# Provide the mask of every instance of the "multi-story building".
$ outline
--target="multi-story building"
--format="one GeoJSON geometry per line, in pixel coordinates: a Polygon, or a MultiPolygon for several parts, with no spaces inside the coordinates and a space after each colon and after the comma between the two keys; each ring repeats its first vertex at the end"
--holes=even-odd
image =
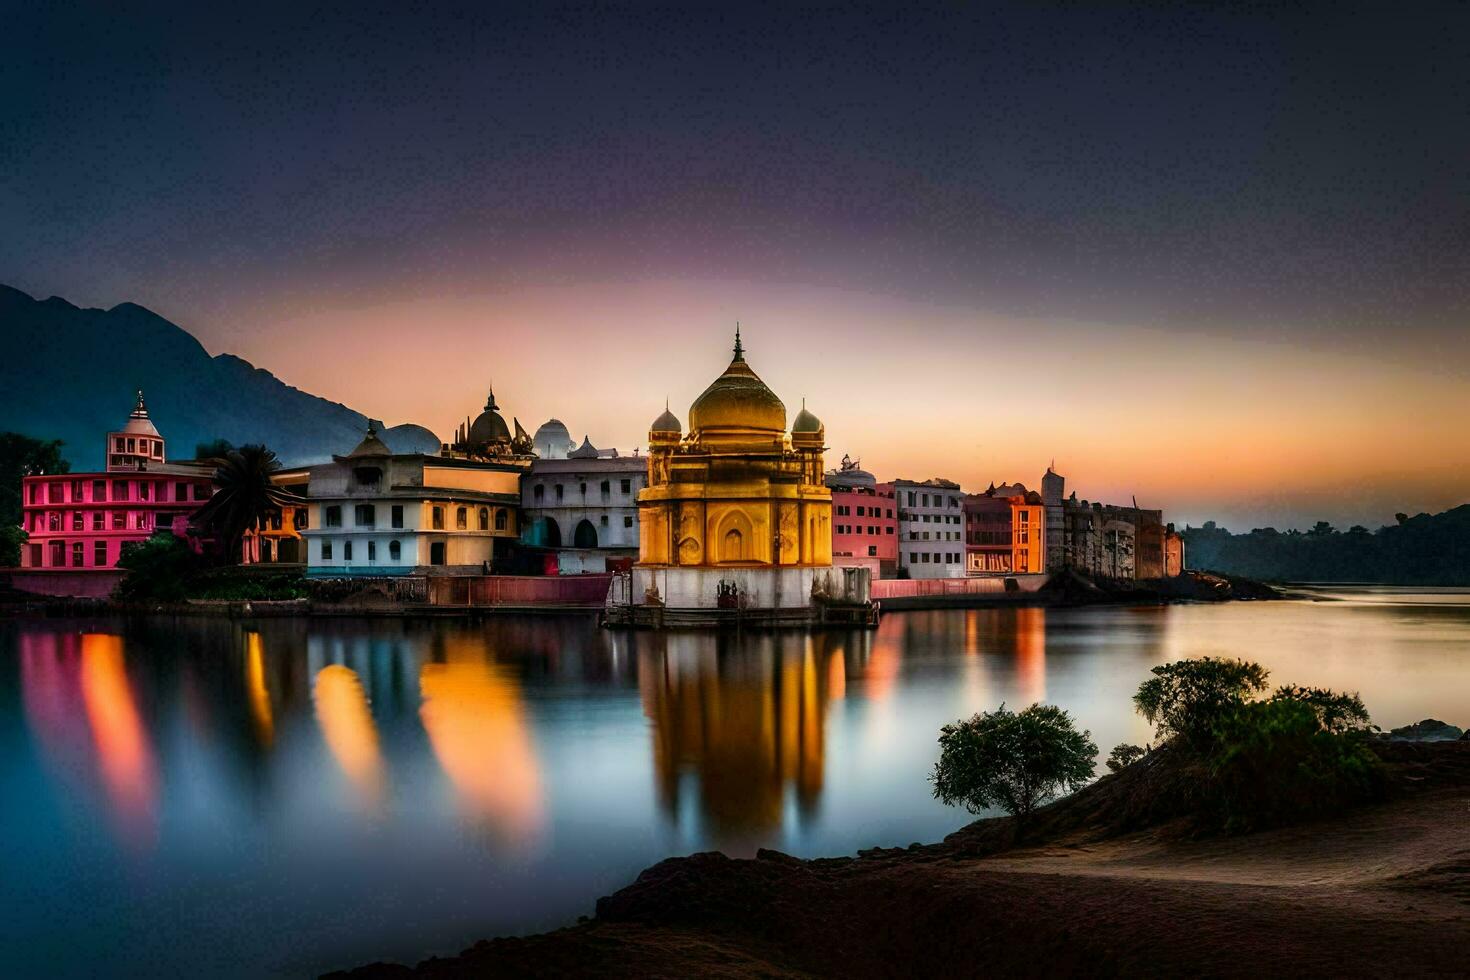
{"type": "Polygon", "coordinates": [[[963,537],[963,492],[958,484],[945,479],[933,478],[925,481],[895,480],[893,484],[898,523],[898,565],[900,577],[919,578],[956,578],[965,575],[965,547],[963,537]]]}
{"type": "Polygon", "coordinates": [[[365,439],[349,454],[310,469],[307,529],[303,530],[309,577],[394,576],[495,571],[508,568],[519,533],[520,480],[531,464],[530,436],[512,436],[491,395],[481,416],[458,432],[454,446],[438,455],[392,453],[371,424],[365,439]]]}
{"type": "Polygon", "coordinates": [[[833,512],[832,555],[834,565],[842,567],[868,567],[873,578],[892,578],[897,574],[898,526],[893,484],[879,484],[874,476],[845,455],[840,468],[826,473],[825,483],[832,492],[833,512]]]}
{"type": "Polygon", "coordinates": [[[273,472],[271,480],[289,501],[280,507],[272,509],[243,539],[241,561],[246,564],[275,564],[306,563],[303,533],[309,527],[309,510],[307,499],[309,485],[310,469],[304,467],[273,472]]]}
{"type": "Polygon", "coordinates": [[[1054,471],[1054,463],[1049,465],[1041,480],[1041,497],[1044,508],[1046,559],[1046,571],[1055,572],[1066,566],[1065,531],[1065,478],[1054,471]]]}
{"type": "Polygon", "coordinates": [[[569,457],[533,460],[521,483],[522,543],[530,555],[541,554],[540,571],[563,574],[607,571],[610,564],[637,559],[639,538],[637,493],[647,484],[647,459],[641,456],[601,455],[584,440],[584,449],[573,450],[569,457]]]}
{"type": "Polygon", "coordinates": [[[22,568],[113,571],[124,545],[145,540],[159,530],[185,536],[189,518],[212,494],[212,466],[194,461],[168,462],[164,438],[152,421],[140,390],[135,407],[122,428],[106,434],[106,469],[102,472],[28,476],[22,480],[22,524],[29,538],[22,552],[22,568]]]}
{"type": "Polygon", "coordinates": [[[963,499],[965,535],[966,575],[998,575],[1041,574],[1047,569],[1045,511],[1041,496],[1019,484],[997,487],[992,485],[984,494],[967,494],[963,499]]]}

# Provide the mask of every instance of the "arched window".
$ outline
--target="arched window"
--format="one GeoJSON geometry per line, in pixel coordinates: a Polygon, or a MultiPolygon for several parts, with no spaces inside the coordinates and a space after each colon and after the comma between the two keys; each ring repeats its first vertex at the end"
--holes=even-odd
{"type": "Polygon", "coordinates": [[[467,507],[458,507],[456,510],[456,528],[460,530],[464,530],[468,528],[467,507]]]}
{"type": "Polygon", "coordinates": [[[721,561],[739,561],[744,560],[743,541],[743,535],[739,529],[732,528],[725,534],[721,556],[721,561]]]}
{"type": "Polygon", "coordinates": [[[545,493],[545,489],[544,485],[538,484],[533,487],[532,495],[535,501],[539,502],[543,500],[545,493]]]}
{"type": "Polygon", "coordinates": [[[501,508],[496,510],[495,517],[495,530],[500,531],[507,530],[508,526],[508,513],[505,509],[501,508]]]}
{"type": "Polygon", "coordinates": [[[589,521],[584,518],[576,527],[574,533],[574,548],[596,548],[598,543],[596,527],[589,521]]]}
{"type": "Polygon", "coordinates": [[[479,530],[484,531],[489,530],[489,509],[481,507],[478,513],[478,524],[479,530]]]}
{"type": "Polygon", "coordinates": [[[391,561],[397,564],[401,559],[401,549],[400,542],[396,539],[389,542],[389,556],[391,561]]]}

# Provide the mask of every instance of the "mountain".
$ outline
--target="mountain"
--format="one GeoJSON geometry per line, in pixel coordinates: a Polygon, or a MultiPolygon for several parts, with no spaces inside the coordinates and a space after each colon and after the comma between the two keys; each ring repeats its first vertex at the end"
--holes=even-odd
{"type": "Polygon", "coordinates": [[[166,440],[168,456],[177,459],[193,457],[195,444],[221,437],[233,443],[264,442],[288,465],[319,461],[350,450],[361,439],[367,417],[347,407],[286,385],[272,374],[228,353],[212,357],[187,331],[137,304],[123,303],[108,310],[81,309],[55,296],[41,302],[18,290],[0,284],[0,336],[8,338],[7,356],[0,360],[0,431],[14,431],[42,439],[63,439],[63,454],[77,471],[102,469],[105,433],[122,426],[134,404],[136,389],[144,390],[151,418],[166,440]]]}

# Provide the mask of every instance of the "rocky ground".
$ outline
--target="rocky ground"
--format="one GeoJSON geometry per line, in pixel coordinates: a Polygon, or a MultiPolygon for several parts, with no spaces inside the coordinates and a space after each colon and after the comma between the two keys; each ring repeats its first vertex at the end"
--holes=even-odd
{"type": "Polygon", "coordinates": [[[865,852],[856,858],[803,861],[766,850],[746,861],[711,853],[664,861],[597,905],[595,918],[542,936],[484,941],[455,958],[430,960],[413,967],[379,963],[335,976],[356,978],[596,975],[600,977],[1009,975],[1198,976],[1321,976],[1465,975],[1470,957],[1470,740],[1434,742],[1383,741],[1374,746],[1390,770],[1391,799],[1322,822],[1238,837],[1201,836],[1188,816],[1188,779],[1163,751],[1040,812],[1019,844],[1010,818],[978,821],[937,845],[865,852]]]}

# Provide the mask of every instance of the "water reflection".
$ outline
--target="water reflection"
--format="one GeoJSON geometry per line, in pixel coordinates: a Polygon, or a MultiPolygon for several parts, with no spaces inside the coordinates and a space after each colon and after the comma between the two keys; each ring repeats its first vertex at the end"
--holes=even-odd
{"type": "Polygon", "coordinates": [[[525,844],[534,839],[542,827],[543,807],[541,780],[518,683],[509,670],[495,663],[484,638],[458,635],[444,642],[443,661],[422,665],[419,678],[422,703],[419,713],[435,757],[455,789],[462,814],[471,822],[491,831],[504,842],[525,844]]]}
{"type": "Polygon", "coordinates": [[[329,664],[317,672],[313,692],[316,717],[328,748],[364,806],[373,809],[381,802],[383,789],[383,768],[377,733],[362,684],[356,672],[340,664],[329,664]]]}
{"type": "Polygon", "coordinates": [[[811,814],[823,789],[826,709],[832,697],[830,678],[841,669],[842,653],[828,650],[820,637],[768,636],[748,640],[735,650],[728,641],[709,642],[709,637],[673,636],[640,652],[638,672],[643,709],[652,724],[655,773],[660,802],[667,815],[677,819],[685,793],[693,792],[708,833],[724,845],[739,846],[763,839],[781,823],[788,790],[793,793],[798,813],[811,814]]]}
{"type": "Polygon", "coordinates": [[[257,631],[246,632],[246,660],[245,681],[248,700],[258,742],[264,749],[269,749],[274,741],[274,715],[265,675],[263,644],[261,636],[257,631]]]}
{"type": "Polygon", "coordinates": [[[81,691],[97,752],[100,774],[112,805],[117,824],[130,842],[140,845],[153,839],[156,780],[152,754],[124,667],[122,638],[116,635],[86,634],[81,637],[81,691]]]}

